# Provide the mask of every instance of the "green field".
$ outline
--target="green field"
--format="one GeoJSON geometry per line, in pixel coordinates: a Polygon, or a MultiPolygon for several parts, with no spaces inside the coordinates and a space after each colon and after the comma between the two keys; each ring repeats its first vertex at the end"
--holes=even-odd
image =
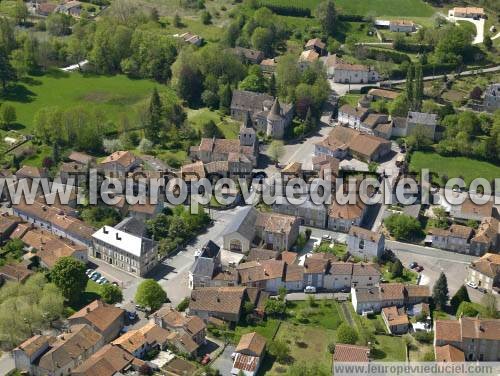
{"type": "Polygon", "coordinates": [[[203,125],[211,120],[216,124],[219,129],[223,134],[225,138],[230,139],[234,139],[238,138],[239,130],[241,123],[233,120],[229,117],[224,115],[217,111],[212,111],[207,108],[203,108],[199,109],[190,109],[187,111],[188,121],[192,126],[195,130],[201,131],[203,125]]]}
{"type": "MultiPolygon", "coordinates": [[[[366,15],[383,16],[418,17],[429,17],[433,15],[434,11],[432,7],[420,0],[336,0],[335,5],[339,13],[353,15],[353,14],[365,16],[366,15]]],[[[259,2],[263,5],[270,4],[270,5],[291,6],[299,8],[306,8],[314,10],[322,0],[309,0],[305,1],[297,0],[263,0],[259,2]]]]}
{"type": "Polygon", "coordinates": [[[463,177],[467,185],[473,180],[480,177],[491,181],[500,176],[500,167],[490,163],[463,157],[444,157],[436,153],[426,152],[416,152],[411,156],[410,171],[417,173],[424,168],[428,168],[430,172],[436,174],[440,177],[445,175],[449,178],[459,177],[463,177]]]}
{"type": "Polygon", "coordinates": [[[14,85],[4,94],[0,98],[3,103],[10,103],[16,108],[19,128],[23,132],[28,132],[32,126],[35,113],[42,108],[51,107],[69,108],[80,105],[89,108],[102,111],[110,121],[116,121],[120,114],[134,115],[134,108],[144,102],[150,95],[155,86],[163,93],[174,96],[173,91],[165,86],[161,85],[149,80],[134,80],[122,75],[112,76],[103,76],[83,75],[79,73],[64,73],[60,71],[55,72],[42,76],[35,76],[14,85]]]}

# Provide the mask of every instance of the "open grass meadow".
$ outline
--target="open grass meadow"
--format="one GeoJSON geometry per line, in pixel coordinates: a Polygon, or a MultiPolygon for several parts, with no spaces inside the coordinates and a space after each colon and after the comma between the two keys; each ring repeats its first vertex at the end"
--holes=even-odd
{"type": "Polygon", "coordinates": [[[195,130],[201,131],[203,125],[209,121],[213,121],[217,125],[218,129],[222,132],[225,138],[230,139],[234,139],[238,138],[241,123],[233,120],[228,116],[226,116],[217,111],[212,111],[207,108],[201,108],[199,109],[190,109],[187,111],[188,121],[195,130]]]}
{"type": "MultiPolygon", "coordinates": [[[[336,0],[335,5],[340,14],[358,15],[389,16],[412,17],[429,17],[433,15],[434,11],[432,7],[421,0],[336,0]]],[[[322,0],[261,0],[260,4],[265,6],[267,4],[272,5],[289,6],[314,10],[322,0]]]]}
{"type": "Polygon", "coordinates": [[[18,128],[21,132],[29,133],[33,125],[34,116],[40,109],[50,107],[69,108],[77,106],[82,106],[102,111],[109,121],[116,121],[121,114],[132,115],[135,107],[143,103],[149,98],[154,87],[157,87],[160,92],[165,95],[175,95],[173,91],[165,86],[149,80],[134,80],[122,75],[110,76],[98,76],[75,73],[65,73],[58,70],[43,76],[32,76],[13,85],[7,92],[0,96],[1,102],[11,104],[16,108],[18,128]]]}
{"type": "Polygon", "coordinates": [[[440,177],[447,176],[448,178],[463,177],[467,185],[473,180],[480,177],[491,181],[500,176],[500,167],[488,162],[476,160],[464,157],[448,157],[442,156],[436,153],[428,152],[414,152],[411,158],[410,171],[418,174],[424,168],[428,168],[430,172],[436,174],[440,177]]]}

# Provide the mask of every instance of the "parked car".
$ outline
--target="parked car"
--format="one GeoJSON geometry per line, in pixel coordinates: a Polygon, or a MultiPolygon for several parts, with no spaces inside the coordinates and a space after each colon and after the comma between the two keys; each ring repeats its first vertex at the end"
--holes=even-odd
{"type": "Polygon", "coordinates": [[[420,266],[418,266],[414,269],[418,272],[422,272],[424,269],[424,267],[419,265],[420,266]]]}
{"type": "Polygon", "coordinates": [[[465,284],[468,286],[474,289],[477,289],[478,287],[478,286],[475,282],[469,281],[465,284]]]}
{"type": "Polygon", "coordinates": [[[90,278],[91,279],[94,281],[96,281],[102,277],[100,273],[98,272],[96,272],[92,274],[90,278]]]}
{"type": "Polygon", "coordinates": [[[120,285],[115,281],[113,282],[112,283],[112,284],[118,287],[120,285]]]}
{"type": "Polygon", "coordinates": [[[210,358],[209,354],[207,354],[202,358],[201,363],[202,365],[206,365],[210,362],[211,358],[210,358]]]}
{"type": "Polygon", "coordinates": [[[329,235],[326,234],[322,236],[322,240],[326,240],[331,241],[332,239],[333,238],[329,235]]]}
{"type": "Polygon", "coordinates": [[[146,308],[140,305],[135,305],[135,308],[140,311],[145,312],[146,310],[146,308]]]}
{"type": "Polygon", "coordinates": [[[105,284],[109,282],[105,277],[100,277],[102,278],[99,278],[96,282],[101,285],[105,284]]]}
{"type": "Polygon", "coordinates": [[[94,269],[87,269],[86,271],[86,275],[90,277],[90,276],[94,271],[94,269]]]}
{"type": "Polygon", "coordinates": [[[488,292],[487,291],[486,289],[482,287],[478,287],[478,291],[484,294],[488,292]]]}
{"type": "Polygon", "coordinates": [[[409,268],[412,269],[416,268],[418,265],[418,263],[416,262],[412,262],[409,264],[409,268]]]}
{"type": "Polygon", "coordinates": [[[137,317],[137,313],[134,311],[127,311],[127,316],[129,321],[135,321],[137,317]]]}
{"type": "Polygon", "coordinates": [[[306,286],[304,290],[304,293],[316,293],[316,287],[312,286],[306,286]]]}

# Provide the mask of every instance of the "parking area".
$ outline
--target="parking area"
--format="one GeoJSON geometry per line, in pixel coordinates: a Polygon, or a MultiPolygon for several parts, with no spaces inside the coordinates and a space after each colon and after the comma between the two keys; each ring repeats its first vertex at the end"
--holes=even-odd
{"type": "Polygon", "coordinates": [[[231,376],[231,371],[233,363],[233,361],[231,357],[231,355],[235,350],[235,346],[231,345],[227,345],[226,347],[219,357],[212,363],[212,367],[218,370],[222,376],[231,376]]]}

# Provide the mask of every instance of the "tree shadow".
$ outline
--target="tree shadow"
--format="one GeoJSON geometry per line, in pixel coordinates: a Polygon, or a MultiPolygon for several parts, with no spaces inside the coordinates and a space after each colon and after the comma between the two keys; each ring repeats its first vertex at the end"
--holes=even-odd
{"type": "Polygon", "coordinates": [[[387,357],[387,354],[383,351],[377,348],[375,348],[371,350],[370,354],[373,358],[373,359],[377,360],[384,359],[387,357]]]}
{"type": "Polygon", "coordinates": [[[41,81],[36,79],[32,76],[28,76],[21,78],[19,81],[27,85],[34,86],[38,86],[42,85],[42,83],[41,81]]]}
{"type": "Polygon", "coordinates": [[[60,69],[50,69],[45,72],[45,76],[56,79],[67,78],[69,77],[70,73],[63,71],[60,69]]]}
{"type": "Polygon", "coordinates": [[[6,88],[0,95],[0,99],[8,101],[24,103],[29,103],[33,101],[36,94],[23,85],[18,84],[14,84],[6,88]]]}
{"type": "Polygon", "coordinates": [[[13,130],[18,131],[26,129],[26,126],[22,124],[18,123],[12,123],[14,124],[10,124],[7,130],[13,130]]]}

